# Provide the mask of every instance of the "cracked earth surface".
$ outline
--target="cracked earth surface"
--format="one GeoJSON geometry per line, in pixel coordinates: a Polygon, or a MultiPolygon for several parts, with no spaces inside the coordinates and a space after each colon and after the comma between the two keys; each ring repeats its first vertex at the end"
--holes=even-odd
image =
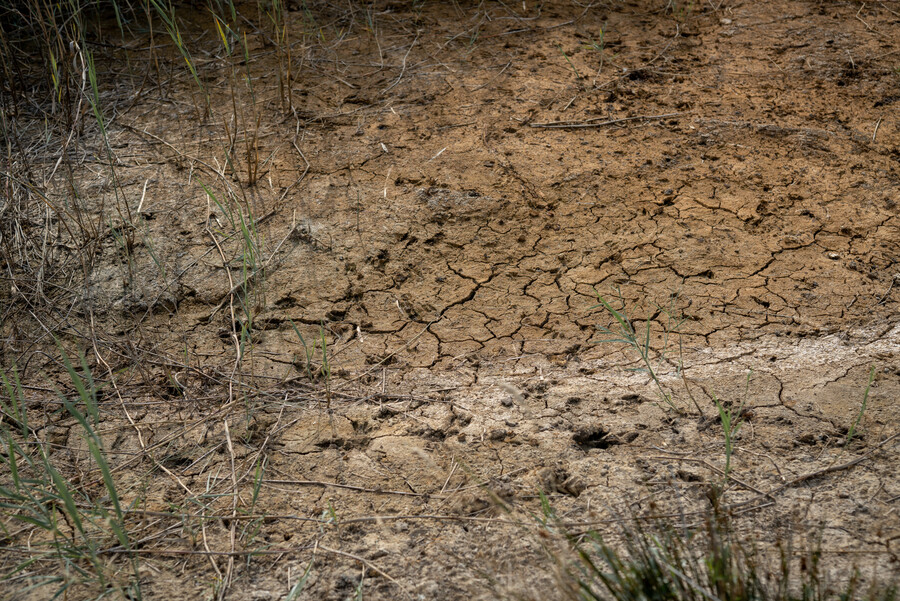
{"type": "MultiPolygon", "coordinates": [[[[265,404],[249,426],[232,425],[238,461],[251,461],[265,437],[270,468],[259,505],[272,515],[317,518],[333,510],[344,526],[327,532],[294,518],[264,522],[258,538],[275,547],[318,544],[365,558],[394,581],[370,569],[364,589],[372,599],[403,595],[430,599],[492,598],[505,589],[545,598],[553,581],[534,541],[500,519],[496,497],[518,511],[537,511],[540,489],[569,521],[603,523],[612,507],[668,513],[699,508],[725,457],[712,396],[748,408],[733,469],[753,489],[768,492],[805,474],[873,453],[856,467],[791,484],[761,503],[754,490],[734,485],[726,502],[753,501],[742,522],[766,544],[817,527],[836,566],[896,570],[900,531],[896,445],[875,446],[895,432],[900,382],[900,121],[900,17],[894,3],[724,1],[674,15],[662,2],[481,4],[477,9],[446,3],[375,2],[377,37],[340,9],[314,3],[320,19],[350,29],[338,44],[309,47],[293,114],[263,126],[259,155],[269,157],[249,194],[268,261],[250,360],[256,377],[282,385],[287,402],[304,374],[294,323],[309,341],[324,327],[334,376],[330,411],[320,406],[265,404]],[[638,332],[651,320],[652,361],[683,416],[666,409],[634,350],[609,342],[597,326],[615,326],[598,304],[597,293],[624,305],[638,332]],[[854,446],[842,446],[862,403],[871,365],[877,372],[854,446]]],[[[97,284],[96,296],[114,306],[108,324],[141,313],[146,334],[226,371],[233,350],[224,302],[231,284],[204,231],[210,202],[199,184],[223,161],[219,125],[170,129],[171,112],[190,112],[189,104],[140,102],[119,117],[116,141],[142,157],[122,170],[136,191],[145,185],[150,227],[179,278],[164,290],[148,268],[143,300],[123,304],[116,272],[97,284]]],[[[289,568],[297,579],[309,557],[254,562],[232,585],[233,598],[282,599],[289,568]]],[[[189,432],[177,472],[193,488],[222,463],[220,423],[189,432]]],[[[345,554],[320,562],[300,599],[347,599],[359,582],[359,565],[345,554]]],[[[197,564],[190,578],[161,562],[150,589],[163,598],[186,598],[208,589],[210,565],[197,564]]],[[[145,505],[161,509],[181,491],[162,476],[145,505]]],[[[177,377],[186,390],[202,390],[200,366],[177,377]]],[[[198,409],[184,408],[178,419],[196,419],[198,409]]],[[[225,526],[208,534],[224,541],[225,526]]]]}

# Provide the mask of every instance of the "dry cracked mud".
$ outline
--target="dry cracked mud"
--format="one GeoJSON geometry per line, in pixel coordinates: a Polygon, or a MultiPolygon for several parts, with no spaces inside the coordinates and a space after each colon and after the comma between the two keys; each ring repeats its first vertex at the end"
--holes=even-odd
{"type": "MultiPolygon", "coordinates": [[[[272,47],[259,35],[250,40],[258,98],[241,95],[261,158],[257,183],[247,182],[246,155],[233,153],[234,175],[225,172],[230,75],[210,48],[201,69],[215,118],[197,122],[186,72],[163,94],[124,99],[110,128],[126,193],[141,200],[147,236],[168,267],[162,274],[145,248],[136,252],[137,278],[129,279],[114,243],[106,246],[94,271],[91,302],[103,310],[104,331],[128,334],[153,356],[190,358],[166,370],[173,394],[135,393],[132,419],[115,434],[122,463],[162,440],[157,457],[177,478],[138,462],[123,471],[143,509],[163,512],[205,489],[231,508],[226,423],[238,469],[242,507],[249,503],[255,462],[266,456],[267,470],[252,514],[266,514],[240,548],[273,551],[237,566],[228,599],[283,599],[314,557],[314,569],[299,599],[347,599],[361,586],[366,598],[485,599],[507,594],[552,598],[553,572],[527,528],[510,523],[539,510],[539,490],[569,522],[608,529],[612,510],[667,514],[703,509],[709,484],[721,481],[725,446],[713,398],[745,411],[726,500],[764,545],[818,531],[835,573],[853,567],[896,574],[900,533],[896,418],[900,388],[900,7],[894,2],[769,1],[580,3],[557,0],[535,3],[378,1],[369,6],[309,2],[288,12],[297,42],[292,112],[279,105],[272,47]],[[229,301],[243,277],[241,236],[204,187],[221,200],[231,189],[256,218],[261,266],[244,301],[253,307],[252,348],[244,358],[245,381],[266,390],[246,413],[216,413],[227,399],[207,395],[233,371],[235,347],[229,301]],[[618,325],[598,303],[598,294],[626,312],[639,337],[650,320],[650,360],[679,414],[662,400],[636,349],[607,340],[618,325]],[[327,401],[321,377],[311,374],[295,326],[313,354],[310,368],[323,370],[313,341],[324,334],[331,373],[327,401]],[[323,38],[301,37],[313,14],[323,38]],[[875,374],[859,424],[855,428],[872,366],[875,374]]],[[[177,531],[146,543],[146,596],[171,599],[209,595],[228,558],[169,557],[156,549],[229,549],[229,520],[209,523],[201,543],[177,531]]],[[[214,47],[201,11],[186,20],[190,36],[214,47]]],[[[112,194],[99,174],[96,193],[112,194]]],[[[162,378],[163,360],[146,377],[162,378]]],[[[253,134],[238,130],[238,149],[253,134]]]]}

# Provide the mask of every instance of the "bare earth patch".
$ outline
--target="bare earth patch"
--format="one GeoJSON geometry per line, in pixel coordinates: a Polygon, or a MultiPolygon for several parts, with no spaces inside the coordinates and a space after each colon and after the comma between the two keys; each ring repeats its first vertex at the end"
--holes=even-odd
{"type": "MultiPolygon", "coordinates": [[[[97,341],[84,343],[97,379],[118,383],[100,398],[106,413],[102,435],[133,523],[146,599],[283,599],[313,562],[301,599],[394,598],[435,599],[554,598],[553,572],[531,527],[540,511],[539,491],[574,528],[614,529],[616,511],[701,522],[710,484],[727,484],[723,500],[765,554],[779,541],[818,536],[832,574],[896,575],[900,534],[896,414],[900,389],[900,70],[900,8],[894,2],[617,2],[586,4],[557,0],[540,3],[376,2],[370,6],[306,2],[286,12],[293,52],[292,98],[278,91],[279,54],[264,32],[246,25],[252,60],[225,56],[206,11],[183,9],[183,27],[210,98],[209,117],[190,72],[149,73],[147,82],[105,82],[118,184],[141,223],[130,262],[112,235],[98,249],[81,302],[91,304],[97,341]],[[616,325],[598,303],[598,293],[625,312],[640,337],[650,321],[649,354],[660,386],[644,370],[638,353],[597,329],[616,325]],[[724,436],[714,398],[744,414],[726,482],[724,436]],[[876,373],[857,425],[872,365],[876,373]],[[249,248],[240,220],[252,223],[249,248]]],[[[58,371],[16,329],[33,327],[26,303],[8,293],[3,363],[17,362],[27,384],[58,371]]],[[[43,430],[61,456],[92,473],[70,419],[54,413],[43,430]]],[[[115,194],[99,163],[78,176],[93,199],[115,194]]],[[[145,49],[133,51],[138,75],[149,68],[145,49]]],[[[87,309],[66,317],[87,327],[87,309]]],[[[97,49],[105,61],[116,61],[118,51],[97,49]]]]}

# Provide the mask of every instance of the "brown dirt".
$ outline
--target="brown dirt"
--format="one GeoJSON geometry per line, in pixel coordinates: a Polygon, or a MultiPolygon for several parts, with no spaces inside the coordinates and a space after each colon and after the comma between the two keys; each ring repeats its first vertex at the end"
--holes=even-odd
{"type": "MultiPolygon", "coordinates": [[[[230,76],[207,31],[207,54],[196,53],[211,96],[211,118],[197,119],[195,85],[185,73],[119,102],[111,129],[126,197],[142,201],[147,243],[137,246],[133,284],[112,239],[97,259],[91,294],[101,331],[128,336],[147,364],[122,386],[135,423],[115,430],[119,464],[142,455],[135,429],[154,450],[169,475],[144,458],[121,469],[125,497],[149,511],[197,510],[183,499],[204,492],[226,495],[211,506],[225,516],[232,510],[230,435],[243,512],[268,515],[253,535],[238,528],[238,550],[287,551],[236,562],[227,599],[282,599],[314,556],[312,575],[300,599],[349,599],[362,579],[364,598],[487,599],[507,591],[552,598],[551,571],[529,529],[503,522],[539,511],[536,491],[543,490],[564,519],[603,527],[612,507],[640,514],[698,510],[724,462],[723,437],[711,396],[749,408],[734,460],[736,478],[766,492],[797,477],[873,453],[858,465],[790,485],[768,498],[733,483],[725,502],[755,501],[741,522],[765,544],[817,530],[836,569],[896,570],[899,535],[896,444],[875,445],[895,433],[900,381],[900,121],[900,7],[894,2],[658,2],[573,3],[377,3],[369,8],[309,3],[322,37],[302,38],[306,12],[290,11],[296,68],[292,112],[279,101],[274,47],[258,34],[251,39],[254,97],[230,76]],[[242,280],[239,237],[201,187],[201,180],[221,199],[229,187],[258,220],[263,271],[254,281],[252,341],[229,401],[221,383],[234,378],[235,349],[230,290],[242,280]],[[639,332],[651,315],[653,362],[680,415],[663,405],[635,350],[610,342],[597,327],[614,325],[597,305],[597,292],[612,300],[618,291],[639,332]],[[332,375],[327,396],[320,377],[310,383],[293,321],[309,345],[323,327],[332,375]],[[236,175],[224,171],[233,89],[238,96],[236,175]],[[860,409],[871,364],[877,372],[855,444],[842,445],[860,409]],[[259,182],[248,183],[245,145],[258,125],[259,182]],[[257,503],[251,507],[254,462],[263,455],[269,463],[257,503]],[[148,245],[167,266],[163,275],[147,252],[148,245]],[[335,518],[338,527],[304,521],[335,518]]],[[[210,596],[227,557],[167,556],[164,551],[204,550],[203,538],[169,519],[159,537],[143,544],[147,598],[182,599],[210,596]]],[[[210,550],[230,551],[230,521],[209,522],[205,533],[210,550]]],[[[208,28],[200,11],[186,20],[189,40],[208,28]]],[[[97,194],[111,194],[100,173],[93,183],[97,194]]]]}

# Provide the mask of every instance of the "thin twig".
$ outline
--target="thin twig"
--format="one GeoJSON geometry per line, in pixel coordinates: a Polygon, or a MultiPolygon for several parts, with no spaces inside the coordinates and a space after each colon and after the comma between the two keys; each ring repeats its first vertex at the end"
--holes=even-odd
{"type": "Polygon", "coordinates": [[[405,595],[410,596],[406,588],[386,572],[380,569],[371,562],[357,555],[318,545],[317,548],[326,552],[342,556],[353,559],[383,576],[398,587],[405,595]]]}
{"type": "Polygon", "coordinates": [[[875,143],[878,130],[880,125],[883,119],[879,117],[878,121],[877,119],[876,125],[873,132],[872,138],[872,142],[875,143]]]}
{"type": "Polygon", "coordinates": [[[238,487],[235,462],[235,455],[227,419],[226,417],[223,422],[225,437],[229,454],[231,473],[231,480],[233,488],[232,493],[232,506],[231,519],[229,533],[231,555],[228,558],[225,576],[218,590],[218,597],[219,601],[223,601],[227,593],[233,577],[234,563],[234,553],[236,549],[236,534],[237,522],[232,519],[237,515],[238,491],[238,487]]]}
{"type": "Polygon", "coordinates": [[[528,124],[533,128],[557,128],[561,129],[568,128],[585,128],[602,127],[631,121],[646,120],[657,120],[686,114],[682,112],[671,113],[658,115],[645,115],[615,119],[599,122],[592,120],[578,122],[564,121],[559,121],[528,124]]]}
{"type": "Polygon", "coordinates": [[[407,66],[407,60],[410,53],[417,42],[419,35],[418,30],[416,36],[403,58],[402,63],[401,71],[396,80],[389,86],[380,93],[380,95],[384,95],[400,83],[405,73],[407,66]]]}
{"type": "Polygon", "coordinates": [[[769,496],[769,494],[751,485],[746,483],[732,475],[702,459],[698,459],[686,457],[674,456],[651,456],[650,459],[655,459],[681,461],[703,465],[709,469],[721,475],[752,492],[765,496],[769,496]]]}
{"type": "Polygon", "coordinates": [[[338,488],[374,494],[379,494],[409,496],[432,498],[443,498],[440,494],[419,493],[404,491],[387,490],[376,488],[366,488],[332,482],[304,480],[274,479],[263,479],[259,482],[269,485],[298,486],[311,486],[327,488],[338,488]]]}
{"type": "Polygon", "coordinates": [[[900,432],[897,432],[880,443],[863,455],[853,460],[837,465],[832,466],[804,474],[793,479],[771,490],[751,499],[726,506],[726,509],[732,509],[752,504],[758,501],[763,497],[769,497],[795,485],[816,477],[847,469],[861,463],[890,442],[900,437],[900,432]]]}

